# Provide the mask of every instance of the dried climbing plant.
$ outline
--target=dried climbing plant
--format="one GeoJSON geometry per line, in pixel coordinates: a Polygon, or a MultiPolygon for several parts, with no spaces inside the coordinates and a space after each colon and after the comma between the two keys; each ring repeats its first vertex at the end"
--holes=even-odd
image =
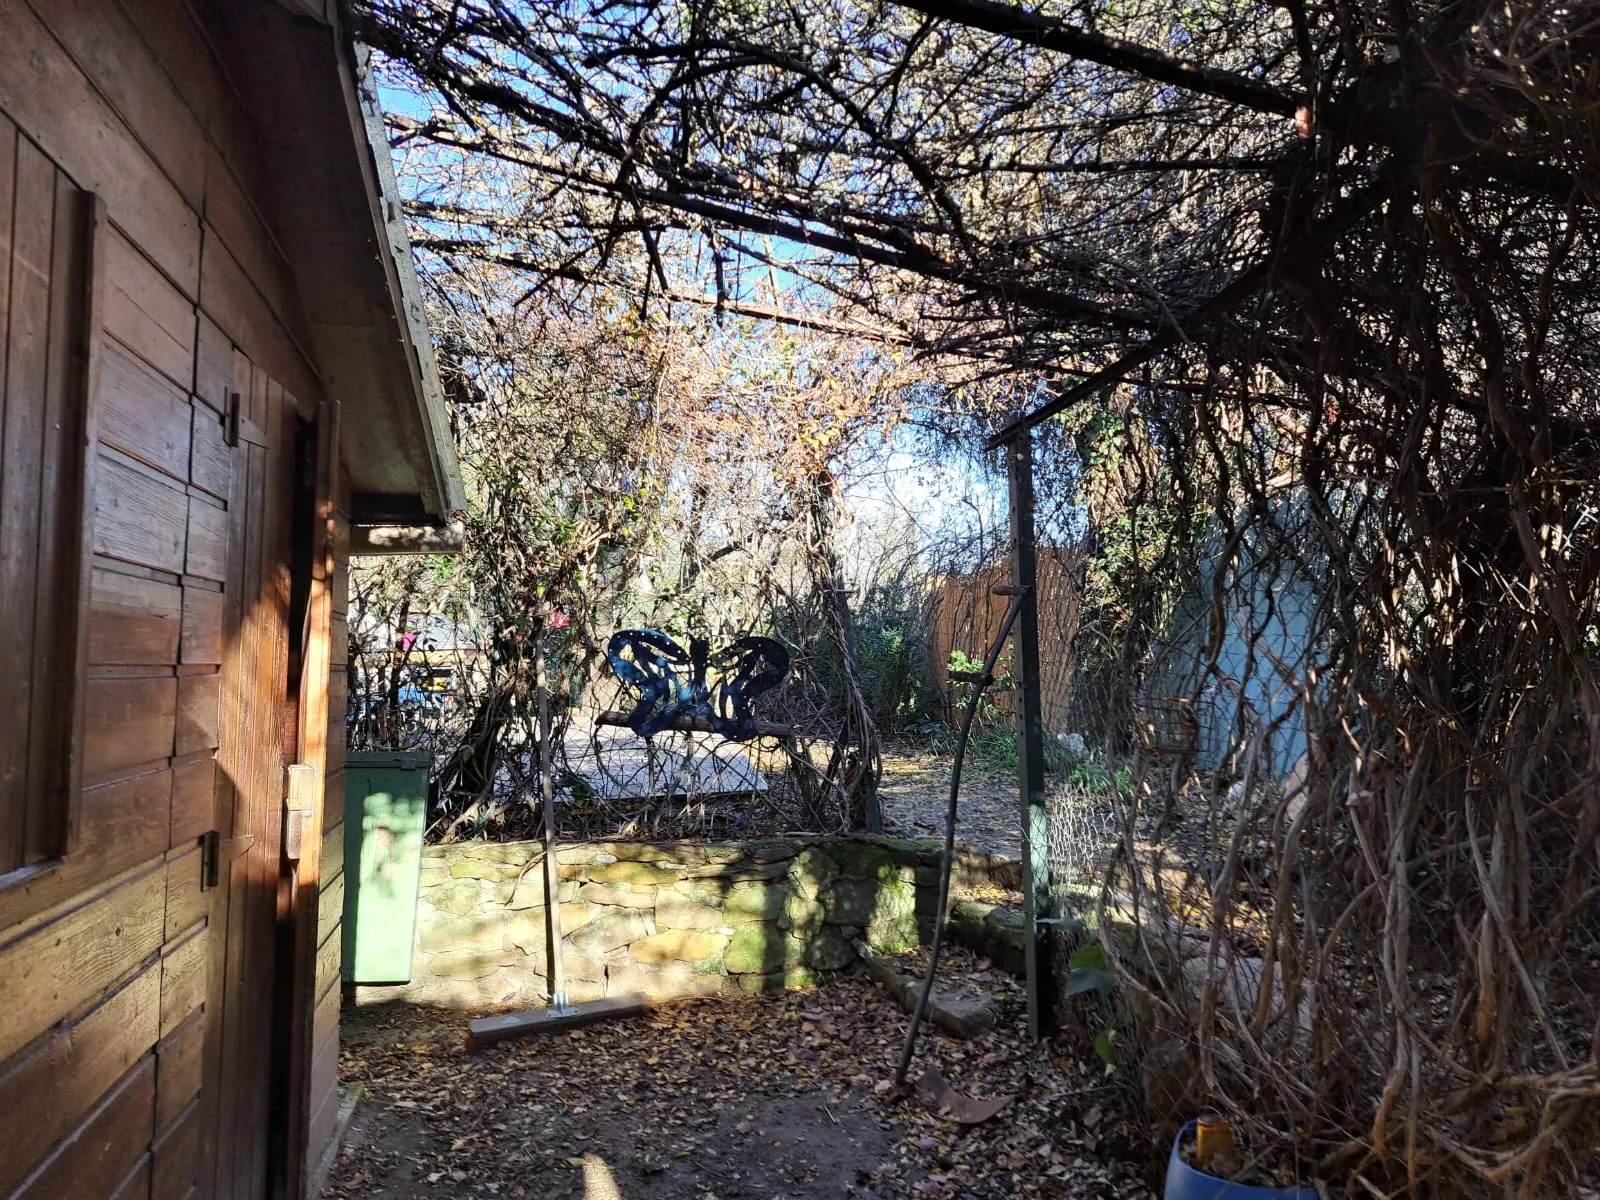
{"type": "MultiPolygon", "coordinates": [[[[493,164],[487,189],[443,191],[412,206],[429,248],[524,270],[535,288],[579,280],[660,301],[841,329],[1027,381],[1022,393],[1059,409],[1039,454],[1057,497],[1094,518],[1080,667],[1105,674],[1104,742],[1132,758],[1139,806],[1168,786],[1204,802],[1213,816],[1186,889],[1147,857],[1131,810],[1109,898],[1137,914],[1139,951],[1118,950],[1152,1020],[1195,1056],[1208,1095],[1357,1195],[1567,1196],[1597,1140],[1600,1043],[1596,855],[1600,840],[1600,280],[1600,30],[1592,4],[1432,0],[1057,4],[1037,13],[986,0],[726,0],[518,7],[495,0],[371,0],[365,34],[426,102],[394,129],[400,151],[493,164]],[[1161,705],[1204,710],[1206,738],[1178,773],[1138,735],[1161,705]],[[806,307],[752,301],[748,281],[776,271],[803,282],[806,307]],[[699,272],[674,274],[659,247],[678,238],[707,247],[699,272]],[[1269,676],[1280,694],[1268,704],[1247,682],[1269,676]],[[1293,607],[1293,638],[1269,631],[1293,607]]],[[[951,428],[993,430],[1002,413],[949,406],[951,428]]]]}

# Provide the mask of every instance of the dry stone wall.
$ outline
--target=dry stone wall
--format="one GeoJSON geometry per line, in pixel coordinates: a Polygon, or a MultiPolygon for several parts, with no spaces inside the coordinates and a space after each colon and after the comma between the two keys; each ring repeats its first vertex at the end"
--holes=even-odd
{"type": "MultiPolygon", "coordinates": [[[[771,838],[738,843],[598,843],[557,848],[565,981],[572,1000],[641,992],[656,998],[772,990],[805,985],[854,963],[853,938],[885,952],[916,945],[931,936],[937,899],[940,843],[862,836],[771,838]]],[[[470,1010],[544,1003],[548,957],[541,843],[461,843],[426,848],[423,863],[412,983],[404,988],[362,988],[361,1000],[397,999],[470,1010]]],[[[982,874],[986,864],[967,860],[963,870],[982,874]]]]}

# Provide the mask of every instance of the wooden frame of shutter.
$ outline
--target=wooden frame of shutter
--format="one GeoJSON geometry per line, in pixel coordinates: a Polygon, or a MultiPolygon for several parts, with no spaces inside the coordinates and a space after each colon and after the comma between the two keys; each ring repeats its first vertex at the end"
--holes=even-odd
{"type": "Polygon", "coordinates": [[[15,849],[22,863],[1,877],[0,892],[28,882],[54,870],[79,847],[88,676],[90,584],[92,575],[97,425],[95,396],[98,380],[108,218],[102,197],[76,187],[53,162],[55,176],[44,354],[43,437],[39,467],[39,554],[34,567],[34,644],[28,670],[32,716],[26,741],[27,757],[15,849]]]}
{"type": "Polygon", "coordinates": [[[64,627],[56,631],[60,656],[50,737],[60,778],[51,779],[48,793],[61,798],[56,854],[65,855],[77,850],[81,836],[81,799],[88,668],[88,638],[98,432],[97,404],[102,333],[107,220],[105,200],[95,193],[76,192],[80,282],[71,328],[72,393],[80,407],[63,464],[72,475],[65,486],[59,537],[76,534],[75,554],[70,555],[62,570],[64,627]]]}

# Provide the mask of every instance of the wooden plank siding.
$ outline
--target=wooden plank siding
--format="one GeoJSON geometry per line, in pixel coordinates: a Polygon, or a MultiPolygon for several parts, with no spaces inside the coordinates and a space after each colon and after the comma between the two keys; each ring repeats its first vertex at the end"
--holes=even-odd
{"type": "MultiPolygon", "coordinates": [[[[179,1197],[260,1200],[269,1192],[268,1129],[279,898],[285,703],[289,692],[288,583],[294,419],[325,407],[287,260],[261,210],[262,169],[250,118],[185,0],[0,0],[0,540],[0,593],[8,607],[0,658],[22,661],[41,638],[64,649],[0,676],[0,705],[21,716],[0,727],[0,788],[34,796],[49,775],[50,681],[70,673],[70,631],[83,643],[76,779],[58,807],[41,812],[0,801],[0,1178],[0,1196],[59,1200],[179,1197]],[[94,288],[73,215],[95,198],[105,216],[93,239],[94,288]],[[77,416],[88,435],[84,483],[61,473],[77,416]],[[202,837],[220,834],[219,887],[204,888],[202,837]],[[57,586],[60,548],[72,550],[83,602],[57,586]],[[235,392],[241,405],[241,443],[227,445],[225,420],[235,392]],[[42,503],[56,490],[89,509],[42,503]],[[91,339],[69,337],[81,308],[91,339]]],[[[337,1115],[339,856],[309,863],[307,929],[299,1188],[328,1148],[337,1115]]],[[[342,816],[343,695],[327,695],[329,663],[343,664],[349,479],[336,471],[324,578],[324,651],[300,685],[327,744],[318,761],[329,773],[308,837],[319,848],[342,816]]]]}

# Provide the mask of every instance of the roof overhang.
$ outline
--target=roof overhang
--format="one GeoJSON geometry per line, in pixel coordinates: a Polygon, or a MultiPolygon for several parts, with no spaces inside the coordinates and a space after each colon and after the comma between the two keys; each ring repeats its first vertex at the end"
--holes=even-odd
{"type": "Polygon", "coordinates": [[[209,7],[208,20],[255,125],[269,193],[260,199],[292,269],[307,324],[308,349],[329,398],[341,404],[342,449],[352,478],[352,521],[358,526],[448,527],[466,503],[398,190],[375,90],[366,79],[365,53],[352,43],[341,4],[319,0],[238,1],[209,7]]]}

